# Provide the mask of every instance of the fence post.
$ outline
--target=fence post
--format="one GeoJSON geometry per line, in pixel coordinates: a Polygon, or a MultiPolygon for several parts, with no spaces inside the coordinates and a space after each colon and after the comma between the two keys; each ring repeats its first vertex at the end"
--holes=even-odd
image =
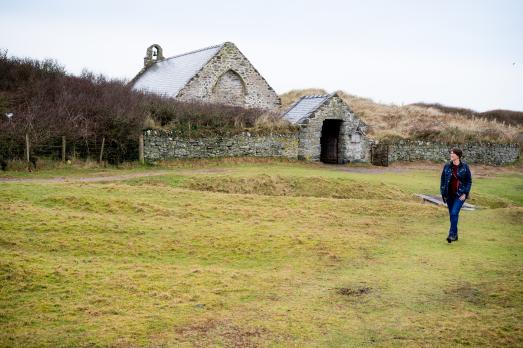
{"type": "Polygon", "coordinates": [[[139,137],[139,162],[142,164],[144,164],[144,138],[143,134],[140,134],[139,137]]]}
{"type": "Polygon", "coordinates": [[[101,149],[100,151],[99,162],[102,162],[103,153],[105,140],[105,137],[103,137],[102,140],[101,149]]]}
{"type": "Polygon", "coordinates": [[[66,158],[66,137],[64,136],[62,136],[62,162],[65,162],[66,158]]]}
{"type": "Polygon", "coordinates": [[[25,153],[27,162],[29,165],[30,159],[30,149],[29,136],[27,132],[25,135],[26,149],[25,153]]]}

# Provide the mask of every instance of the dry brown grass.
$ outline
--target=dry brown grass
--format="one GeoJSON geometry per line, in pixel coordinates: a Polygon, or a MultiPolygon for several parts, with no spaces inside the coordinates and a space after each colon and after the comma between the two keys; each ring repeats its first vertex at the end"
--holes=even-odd
{"type": "Polygon", "coordinates": [[[307,88],[309,89],[304,89],[292,90],[280,95],[282,107],[282,108],[285,112],[291,104],[298,100],[301,96],[310,95],[323,95],[328,93],[323,89],[313,88],[307,88]]]}
{"type": "Polygon", "coordinates": [[[295,126],[289,124],[289,122],[282,117],[275,117],[275,114],[271,112],[265,112],[260,115],[254,122],[253,128],[248,128],[249,131],[253,131],[258,134],[262,134],[272,132],[283,134],[295,132],[298,128],[295,126]]]}
{"type": "MultiPolygon", "coordinates": [[[[419,139],[455,143],[478,142],[507,143],[518,142],[518,137],[523,131],[523,127],[508,125],[495,120],[478,117],[467,117],[458,113],[447,113],[436,108],[411,105],[400,106],[391,104],[379,104],[370,99],[349,94],[343,91],[336,92],[369,127],[368,135],[381,140],[412,139],[419,139]]],[[[327,94],[324,89],[303,89],[301,90],[293,90],[281,95],[282,108],[286,109],[302,95],[327,94]]]]}

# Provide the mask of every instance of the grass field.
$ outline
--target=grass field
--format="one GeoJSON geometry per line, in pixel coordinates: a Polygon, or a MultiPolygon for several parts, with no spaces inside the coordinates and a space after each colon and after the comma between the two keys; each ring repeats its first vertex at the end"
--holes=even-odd
{"type": "MultiPolygon", "coordinates": [[[[523,346],[523,174],[519,170],[474,177],[470,203],[479,205],[480,210],[460,212],[459,242],[447,244],[448,214],[446,208],[421,203],[412,193],[438,194],[441,167],[381,172],[350,172],[337,167],[268,161],[238,163],[193,162],[189,165],[166,165],[166,175],[105,182],[0,182],[0,346],[27,347],[89,347],[180,346],[269,347],[454,346],[523,346]]],[[[59,168],[30,175],[38,177],[98,175],[99,169],[68,170],[59,168]]],[[[114,175],[151,171],[150,167],[109,170],[114,175]]]]}

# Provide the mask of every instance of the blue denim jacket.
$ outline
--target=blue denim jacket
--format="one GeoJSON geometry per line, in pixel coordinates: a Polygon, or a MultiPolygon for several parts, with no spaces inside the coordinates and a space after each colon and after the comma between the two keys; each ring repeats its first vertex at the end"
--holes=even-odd
{"type": "MultiPolygon", "coordinates": [[[[460,183],[458,189],[457,196],[460,196],[465,193],[468,200],[472,182],[472,178],[470,170],[468,165],[464,162],[460,160],[460,164],[458,166],[457,175],[460,183]]],[[[441,175],[440,192],[443,199],[446,200],[448,196],[449,187],[452,176],[452,161],[448,161],[445,165],[442,171],[441,175]]]]}

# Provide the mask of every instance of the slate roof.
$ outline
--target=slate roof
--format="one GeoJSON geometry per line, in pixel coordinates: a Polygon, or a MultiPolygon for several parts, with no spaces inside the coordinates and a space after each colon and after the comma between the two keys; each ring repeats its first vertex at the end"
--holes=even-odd
{"type": "Polygon", "coordinates": [[[308,117],[313,113],[330,98],[336,94],[332,93],[327,95],[321,95],[305,96],[301,97],[298,101],[294,103],[291,107],[282,117],[295,124],[301,122],[308,117]]]}
{"type": "Polygon", "coordinates": [[[147,68],[135,78],[133,89],[137,90],[141,90],[169,97],[175,97],[179,92],[205,65],[212,58],[220,51],[224,44],[221,44],[178,55],[156,62],[147,68]]]}

